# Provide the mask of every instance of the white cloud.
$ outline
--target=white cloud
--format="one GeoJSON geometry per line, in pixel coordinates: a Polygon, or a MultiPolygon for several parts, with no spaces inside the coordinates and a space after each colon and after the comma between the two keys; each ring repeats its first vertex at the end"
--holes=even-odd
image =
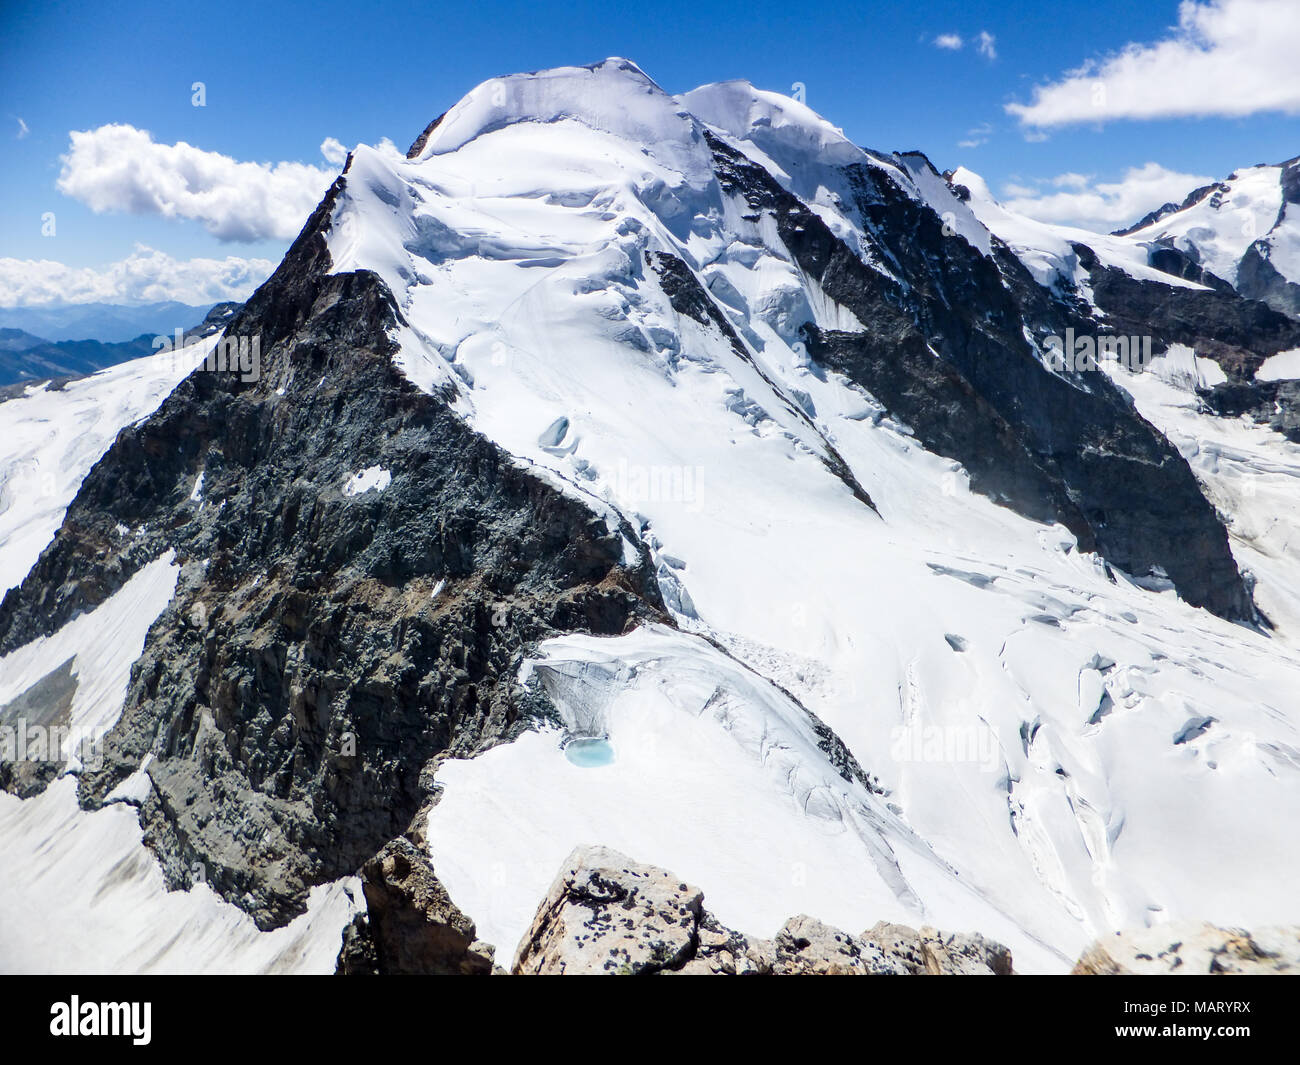
{"type": "Polygon", "coordinates": [[[1077,190],[1086,188],[1090,180],[1089,176],[1073,172],[1068,172],[1057,176],[1050,181],[1056,187],[1072,188],[1077,190]]]}
{"type": "Polygon", "coordinates": [[[321,156],[330,164],[341,167],[346,160],[348,149],[340,141],[333,137],[327,137],[322,143],[320,147],[321,156]]]}
{"type": "Polygon", "coordinates": [[[1015,183],[1007,183],[1003,188],[1003,202],[1008,202],[1007,197],[1024,198],[1032,198],[1038,196],[1039,192],[1034,186],[1015,183]]]}
{"type": "Polygon", "coordinates": [[[967,131],[966,138],[958,142],[958,147],[965,149],[971,149],[979,147],[987,142],[993,130],[990,123],[983,123],[967,131]]]}
{"type": "MultiPolygon", "coordinates": [[[[996,42],[995,36],[984,30],[982,30],[972,38],[971,42],[978,54],[990,60],[997,59],[996,42]]],[[[962,50],[967,42],[959,33],[943,33],[934,38],[932,43],[935,47],[946,50],[957,51],[962,50]]]]}
{"type": "Polygon", "coordinates": [[[1238,117],[1263,112],[1300,113],[1300,79],[1297,75],[1297,57],[1300,53],[1300,4],[1293,0],[1185,0],[1179,6],[1179,24],[1166,39],[1150,44],[1131,43],[1119,52],[1065,73],[1057,82],[1035,88],[1031,104],[1010,104],[1005,108],[1029,128],[1114,120],[1201,116],[1238,117]]]}
{"type": "Polygon", "coordinates": [[[29,134],[29,128],[23,118],[17,116],[18,130],[16,135],[17,139],[23,139],[29,134]]]}
{"type": "Polygon", "coordinates": [[[1066,173],[1040,183],[1037,188],[1015,183],[1003,188],[1003,205],[1009,209],[1043,222],[1066,224],[1106,232],[1132,224],[1149,212],[1170,202],[1181,202],[1190,191],[1213,181],[1210,177],[1176,172],[1153,162],[1128,169],[1121,180],[1114,182],[1096,182],[1092,177],[1075,173],[1066,173]]]}
{"type": "Polygon", "coordinates": [[[86,302],[131,303],[173,300],[195,305],[230,300],[245,300],[276,266],[267,259],[228,257],[223,260],[198,258],[178,261],[165,253],[138,244],[130,257],[102,268],[74,268],[55,261],[0,258],[0,306],[32,306],[86,302]]]}
{"type": "MultiPolygon", "coordinates": [[[[203,150],[181,141],[173,145],[157,143],[149,132],[124,124],[109,124],[91,130],[70,132],[70,148],[57,183],[60,191],[84,203],[97,212],[115,211],[199,220],[209,232],[223,241],[287,240],[295,237],[338,171],[294,162],[266,163],[241,162],[220,153],[203,150]]],[[[321,147],[333,151],[338,142],[329,137],[321,147]]]]}

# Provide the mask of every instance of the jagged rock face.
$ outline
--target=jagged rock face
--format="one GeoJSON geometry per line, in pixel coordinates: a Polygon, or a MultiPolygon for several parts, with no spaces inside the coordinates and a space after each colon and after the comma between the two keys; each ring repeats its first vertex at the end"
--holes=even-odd
{"type": "Polygon", "coordinates": [[[1120,335],[1152,335],[1154,349],[1162,350],[1174,342],[1194,347],[1199,354],[1215,359],[1229,376],[1250,377],[1271,354],[1300,346],[1300,323],[1270,308],[1266,304],[1227,293],[1203,291],[1135,279],[1117,268],[1102,266],[1085,246],[1077,245],[1081,263],[1089,270],[1097,306],[1106,314],[1110,329],[1120,335]]]}
{"type": "Polygon", "coordinates": [[[353,873],[406,828],[428,793],[422,774],[435,755],[474,752],[521,728],[536,708],[513,685],[513,672],[530,643],[558,632],[620,633],[641,619],[662,616],[645,549],[628,565],[623,533],[531,474],[451,412],[442,398],[421,393],[392,365],[388,331],[398,320],[391,296],[372,273],[332,274],[323,235],[343,177],[325,199],[274,276],[227,325],[227,335],[260,337],[262,364],[258,381],[216,371],[194,373],[146,422],[126,430],[86,479],[58,534],[27,578],[0,606],[0,655],[50,632],[112,594],[145,563],[172,549],[182,570],[175,598],[151,631],[100,771],[82,776],[82,803],[94,806],[152,752],[150,797],[140,809],[146,836],[171,884],[187,887],[198,877],[270,928],[299,913],[310,886],[353,873]],[[350,496],[342,490],[354,473],[373,466],[390,472],[389,486],[350,496]]]}
{"type": "Polygon", "coordinates": [[[862,934],[861,941],[877,945],[887,955],[899,958],[907,965],[909,972],[933,975],[1011,975],[1013,971],[1011,953],[1007,948],[978,934],[942,933],[930,927],[924,927],[918,931],[905,926],[882,922],[862,934]]]}
{"type": "MultiPolygon", "coordinates": [[[[1244,298],[1230,289],[1206,292],[1134,279],[1123,271],[1100,264],[1087,246],[1075,245],[1081,261],[1089,270],[1096,305],[1106,316],[1107,328],[1121,335],[1152,336],[1154,351],[1164,351],[1172,342],[1189,346],[1200,356],[1215,360],[1229,379],[1199,393],[1209,408],[1221,416],[1234,417],[1246,414],[1295,441],[1300,441],[1300,411],[1297,407],[1297,382],[1256,380],[1255,375],[1267,358],[1279,352],[1300,348],[1300,321],[1256,298],[1244,298]]],[[[1178,274],[1203,283],[1207,279],[1175,270],[1178,274]]]]}
{"type": "Polygon", "coordinates": [[[1266,381],[1252,380],[1230,380],[1203,391],[1201,395],[1209,408],[1222,417],[1250,416],[1254,421],[1267,426],[1293,442],[1300,443],[1300,381],[1290,380],[1266,381]]]}
{"type": "Polygon", "coordinates": [[[338,971],[344,975],[380,974],[389,975],[488,975],[493,970],[494,948],[477,940],[474,923],[455,906],[431,867],[426,850],[401,837],[391,842],[361,869],[368,911],[346,930],[338,971]]]}
{"type": "Polygon", "coordinates": [[[1173,246],[1172,242],[1161,241],[1149,249],[1148,260],[1151,266],[1160,271],[1207,287],[1223,293],[1234,293],[1232,285],[1218,277],[1202,266],[1194,249],[1184,249],[1173,246]]]}
{"type": "Polygon", "coordinates": [[[704,893],[665,870],[641,864],[605,846],[575,849],[540,906],[532,925],[518,947],[511,972],[520,975],[846,975],[1011,974],[1011,957],[1007,949],[977,936],[951,935],[883,923],[856,937],[803,914],[789,919],[773,940],[754,939],[726,927],[704,908],[704,893]]]}
{"type": "Polygon", "coordinates": [[[1300,284],[1287,279],[1273,265],[1257,243],[1251,246],[1238,265],[1236,290],[1249,299],[1262,301],[1273,309],[1294,319],[1300,319],[1300,284]]]}
{"type": "Polygon", "coordinates": [[[785,975],[914,975],[918,970],[909,966],[907,957],[887,954],[874,942],[864,942],[806,915],[800,915],[787,922],[775,937],[775,957],[773,972],[785,975]]]}
{"type": "Polygon", "coordinates": [[[1239,929],[1224,929],[1206,923],[1165,925],[1119,933],[1097,941],[1080,957],[1073,970],[1075,975],[1217,975],[1221,974],[1288,975],[1300,973],[1300,927],[1261,928],[1250,932],[1239,929]]]}
{"type": "Polygon", "coordinates": [[[716,139],[710,140],[722,186],[743,195],[753,210],[770,210],[783,240],[805,272],[818,280],[825,293],[871,327],[860,333],[806,327],[809,351],[818,362],[863,386],[910,426],[928,449],[963,462],[975,489],[1038,520],[1062,522],[1078,539],[1082,547],[1139,576],[1163,568],[1187,601],[1233,619],[1255,616],[1223,527],[1176,449],[1140,417],[1102,374],[1055,376],[1038,361],[1023,334],[1027,328],[1040,339],[1081,321],[1068,306],[1050,303],[1014,256],[1003,255],[996,265],[962,239],[945,234],[941,217],[862,165],[850,167],[859,211],[907,284],[904,288],[865,266],[819,217],[754,164],[716,139]]]}

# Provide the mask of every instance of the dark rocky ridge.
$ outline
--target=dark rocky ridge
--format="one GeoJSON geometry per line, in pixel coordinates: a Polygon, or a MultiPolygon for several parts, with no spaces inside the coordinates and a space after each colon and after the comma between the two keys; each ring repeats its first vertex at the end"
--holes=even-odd
{"type": "Polygon", "coordinates": [[[1300,284],[1289,281],[1274,267],[1267,257],[1268,246],[1257,240],[1248,249],[1238,265],[1237,280],[1237,289],[1244,297],[1262,301],[1274,309],[1295,319],[1300,319],[1300,284]]]}
{"type": "Polygon", "coordinates": [[[1148,262],[1154,269],[1225,293],[1231,293],[1235,291],[1230,283],[1204,268],[1195,249],[1180,249],[1169,239],[1162,238],[1148,248],[1148,262]]]}
{"type": "Polygon", "coordinates": [[[1111,330],[1123,334],[1152,336],[1154,353],[1164,352],[1174,342],[1192,347],[1199,356],[1214,359],[1229,380],[1200,393],[1209,411],[1231,418],[1245,414],[1300,443],[1300,383],[1256,381],[1255,374],[1266,359],[1277,352],[1300,348],[1300,322],[1265,302],[1247,297],[1231,290],[1201,291],[1135,279],[1117,268],[1103,266],[1089,247],[1076,243],[1075,250],[1083,266],[1089,270],[1093,294],[1111,330]]]}
{"type": "Polygon", "coordinates": [[[1194,347],[1198,355],[1215,359],[1230,377],[1251,377],[1267,357],[1279,351],[1300,347],[1300,323],[1259,301],[1245,298],[1231,292],[1198,290],[1136,279],[1116,268],[1102,265],[1091,250],[1081,243],[1073,246],[1081,265],[1088,270],[1096,304],[1106,315],[1110,331],[1122,335],[1150,335],[1155,353],[1166,350],[1172,342],[1194,347]]]}
{"type": "Polygon", "coordinates": [[[406,154],[406,158],[411,159],[418,157],[426,145],[429,138],[446,116],[446,111],[429,123],[412,144],[406,154]]]}
{"type": "Polygon", "coordinates": [[[145,423],[125,430],[85,480],[61,528],[26,580],[0,603],[0,655],[99,605],[144,564],[172,548],[181,567],[176,596],[149,633],[101,771],[83,776],[80,800],[93,807],[151,751],[153,793],[140,809],[146,837],[172,886],[187,887],[199,876],[269,929],[301,913],[308,888],[357,871],[389,841],[405,833],[427,796],[436,757],[477,751],[513,734],[544,708],[512,682],[522,656],[536,641],[561,632],[620,633],[645,618],[665,619],[645,548],[633,566],[624,566],[622,534],[473,431],[439,398],[420,393],[391,363],[396,308],[384,284],[368,271],[332,276],[324,235],[345,176],[331,189],[278,269],[231,322],[228,335],[261,336],[262,376],[256,383],[216,371],[194,372],[145,423]],[[385,492],[346,497],[341,490],[350,473],[377,464],[392,472],[385,492]],[[200,470],[205,476],[201,505],[188,497],[200,470]],[[139,533],[121,537],[118,522],[139,533]]]}
{"type": "Polygon", "coordinates": [[[336,970],[341,975],[489,975],[494,968],[495,947],[478,941],[474,922],[456,906],[434,872],[426,848],[406,838],[396,838],[360,870],[368,909],[345,930],[336,970]]]}
{"type": "Polygon", "coordinates": [[[1136,576],[1163,569],[1187,601],[1229,618],[1253,620],[1257,615],[1228,545],[1227,533],[1184,460],[1163,436],[1138,415],[1127,398],[1101,374],[1054,375],[1041,365],[1023,335],[1026,328],[1039,339],[1075,324],[1082,333],[1095,328],[1072,307],[1050,298],[1009,251],[1001,247],[996,266],[958,236],[946,235],[940,216],[864,165],[848,168],[860,213],[900,283],[865,266],[818,217],[763,170],[707,132],[723,188],[743,195],[753,212],[768,211],[800,267],[869,328],[861,334],[808,329],[809,351],[818,362],[863,386],[912,429],[926,448],[964,463],[974,489],[1037,520],[1061,522],[1089,549],[1136,576]]]}

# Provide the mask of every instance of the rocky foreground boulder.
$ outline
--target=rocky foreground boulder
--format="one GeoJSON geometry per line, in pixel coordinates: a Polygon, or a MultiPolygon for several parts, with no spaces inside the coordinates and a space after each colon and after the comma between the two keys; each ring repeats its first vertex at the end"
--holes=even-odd
{"type": "Polygon", "coordinates": [[[704,892],[665,870],[636,862],[606,847],[577,848],[567,860],[517,950],[511,970],[514,974],[557,974],[831,975],[1012,974],[1012,958],[1007,948],[976,935],[952,934],[883,923],[855,936],[803,915],[790,918],[772,940],[754,938],[726,927],[704,908],[704,892]]]}
{"type": "MultiPolygon", "coordinates": [[[[855,936],[804,914],[790,918],[771,940],[753,937],[727,927],[705,908],[703,892],[666,869],[639,863],[608,847],[579,847],[570,854],[516,950],[509,973],[527,975],[1014,975],[1010,949],[977,934],[953,933],[881,922],[855,936]]],[[[505,974],[491,945],[478,940],[473,921],[457,908],[436,875],[422,840],[398,839],[361,870],[369,910],[346,930],[337,968],[340,974],[505,974]]],[[[1173,923],[1107,935],[1090,946],[1073,966],[1073,975],[1181,974],[1300,974],[1300,926],[1245,930],[1220,928],[1207,923],[1173,923]]]]}
{"type": "Polygon", "coordinates": [[[1076,975],[1176,974],[1187,975],[1226,974],[1283,974],[1300,975],[1300,927],[1271,927],[1248,932],[1240,929],[1225,929],[1206,923],[1172,923],[1149,928],[1126,931],[1099,939],[1082,955],[1072,971],[1076,975]]]}

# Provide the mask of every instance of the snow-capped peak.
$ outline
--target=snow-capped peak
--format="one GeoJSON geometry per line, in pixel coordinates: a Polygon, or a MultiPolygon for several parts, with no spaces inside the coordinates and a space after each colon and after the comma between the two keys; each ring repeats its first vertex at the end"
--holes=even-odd
{"type": "Polygon", "coordinates": [[[773,92],[757,89],[747,81],[734,80],[703,86],[677,97],[683,107],[701,120],[741,141],[751,142],[778,163],[806,162],[809,158],[844,165],[861,161],[865,153],[845,136],[843,132],[799,100],[773,92]]]}
{"type": "MultiPolygon", "coordinates": [[[[391,841],[424,838],[440,884],[502,953],[513,949],[562,857],[580,842],[614,844],[707,887],[724,917],[766,935],[799,911],[859,929],[882,919],[988,932],[1010,945],[1022,970],[1062,969],[1100,932],[1184,917],[1247,925],[1290,918],[1300,853],[1287,845],[1300,814],[1297,725],[1300,556],[1289,540],[1300,459],[1260,427],[1210,416],[1188,390],[1212,381],[1193,342],[1164,351],[1160,370],[1117,385],[1107,374],[1052,373],[1035,356],[1050,326],[1090,322],[1080,299],[1041,291],[989,232],[1006,240],[1048,286],[1138,289],[1175,301],[1208,293],[1148,266],[1143,242],[1040,226],[1003,209],[973,173],[944,178],[922,156],[862,150],[801,103],[733,81],[672,97],[625,59],[488,80],[427,129],[409,155],[361,146],[280,269],[231,325],[268,334],[266,379],[243,388],[204,375],[108,449],[84,491],[67,490],[41,517],[70,504],[71,529],[0,615],[0,636],[33,679],[94,654],[77,619],[50,633],[48,602],[67,612],[144,555],[136,537],[176,553],[176,581],[142,652],[174,682],[105,692],[95,720],[121,720],[132,751],[175,725],[190,737],[157,750],[148,776],[160,793],[209,787],[189,752],[212,742],[233,786],[195,806],[157,804],[232,874],[210,882],[279,920],[301,903],[325,853],[341,875],[391,841]],[[243,804],[267,782],[251,743],[221,741],[253,717],[287,767],[313,742],[320,771],[291,809],[243,804]],[[231,856],[222,826],[273,813],[313,827],[280,853],[295,872],[231,856]],[[304,704],[303,685],[328,674],[350,695],[304,704]],[[361,786],[336,788],[338,816],[317,817],[336,770],[361,786]],[[362,740],[340,763],[319,759],[331,735],[362,740]],[[266,654],[266,625],[282,626],[284,654],[266,654]],[[401,817],[392,815],[386,780],[404,781],[401,817]],[[198,683],[222,712],[195,715],[198,683]],[[276,703],[237,675],[280,684],[276,703]],[[229,423],[272,453],[224,439],[229,423]],[[199,669],[220,638],[223,672],[199,669]],[[205,468],[202,508],[187,498],[205,468]]],[[[43,438],[50,394],[0,404],[11,438],[43,438]]],[[[40,868],[41,835],[22,866],[40,868]]]]}
{"type": "Polygon", "coordinates": [[[1122,233],[1133,239],[1175,249],[1203,268],[1248,296],[1265,300],[1287,313],[1300,312],[1300,204],[1300,157],[1277,165],[1256,165],[1233,173],[1228,179],[1196,191],[1178,208],[1167,207],[1122,233]]]}
{"type": "Polygon", "coordinates": [[[415,159],[420,161],[457,151],[472,141],[521,122],[546,124],[572,122],[640,144],[670,147],[689,135],[689,120],[673,99],[633,62],[618,57],[587,66],[562,67],[486,80],[461,99],[435,125],[415,159]]]}
{"type": "Polygon", "coordinates": [[[1006,208],[993,195],[983,177],[964,167],[958,167],[950,176],[951,185],[967,189],[969,207],[984,225],[1010,247],[1040,284],[1053,288],[1063,283],[1087,292],[1087,272],[1081,265],[1073,246],[1079,243],[1090,248],[1104,265],[1116,268],[1139,280],[1199,289],[1205,286],[1164,272],[1150,265],[1147,245],[1139,237],[1104,234],[1069,226],[1041,222],[1006,208]]]}
{"type": "MultiPolygon", "coordinates": [[[[811,357],[807,327],[850,337],[870,332],[861,319],[828,296],[793,246],[819,225],[851,252],[882,291],[907,292],[907,240],[891,240],[891,210],[929,227],[940,257],[997,285],[990,229],[1022,255],[1042,282],[1084,280],[1073,241],[1137,278],[1201,289],[1151,268],[1141,242],[1039,225],[1001,209],[978,176],[960,170],[948,184],[921,156],[887,156],[860,149],[802,103],[733,80],[670,97],[632,63],[612,61],[487,81],[450,110],[411,159],[359,148],[346,175],[327,238],[335,272],[372,269],[389,285],[404,318],[397,331],[399,368],[428,392],[450,386],[462,417],[540,476],[635,531],[654,561],[661,593],[682,631],[675,669],[708,652],[702,634],[796,696],[874,765],[905,814],[884,810],[862,843],[885,876],[869,902],[845,886],[844,904],[891,912],[919,903],[937,922],[985,924],[940,864],[906,858],[914,831],[1020,929],[1005,936],[1047,968],[1039,942],[1065,957],[1100,929],[1133,922],[1192,897],[1156,890],[1113,839],[1120,825],[1169,868],[1208,831],[1221,844],[1237,816],[1189,802],[1178,825],[1166,822],[1167,794],[1193,791],[1206,759],[1232,766],[1240,796],[1268,787],[1268,770],[1235,758],[1236,736],[1270,729],[1255,696],[1261,682],[1281,693],[1294,674],[1247,632],[1110,573],[1060,526],[1042,526],[970,492],[962,468],[921,446],[873,394],[811,357]],[[910,756],[881,761],[894,731],[922,737],[930,727],[989,733],[984,767],[910,756]],[[1256,679],[1204,671],[1225,639],[1256,679]],[[1219,723],[1203,740],[1176,741],[1210,704],[1219,723]]],[[[575,832],[604,831],[579,804],[512,851],[501,835],[514,807],[539,809],[534,779],[511,759],[568,773],[553,736],[540,735],[491,757],[445,770],[453,812],[458,792],[500,770],[519,787],[500,791],[500,807],[451,824],[435,812],[429,830],[454,893],[503,939],[518,934],[526,905],[495,916],[483,855],[509,853],[522,885],[549,878],[575,832]]],[[[717,886],[731,876],[710,857],[728,848],[705,823],[644,840],[648,858],[717,886]]],[[[660,825],[660,815],[617,765],[597,769],[637,825],[660,825]]],[[[634,686],[614,669],[591,698],[621,706],[634,686]]],[[[1229,895],[1209,885],[1192,908],[1226,913],[1229,895]]],[[[672,725],[666,716],[638,723],[638,745],[672,725]]],[[[802,905],[794,891],[771,899],[772,916],[802,905]]]]}

